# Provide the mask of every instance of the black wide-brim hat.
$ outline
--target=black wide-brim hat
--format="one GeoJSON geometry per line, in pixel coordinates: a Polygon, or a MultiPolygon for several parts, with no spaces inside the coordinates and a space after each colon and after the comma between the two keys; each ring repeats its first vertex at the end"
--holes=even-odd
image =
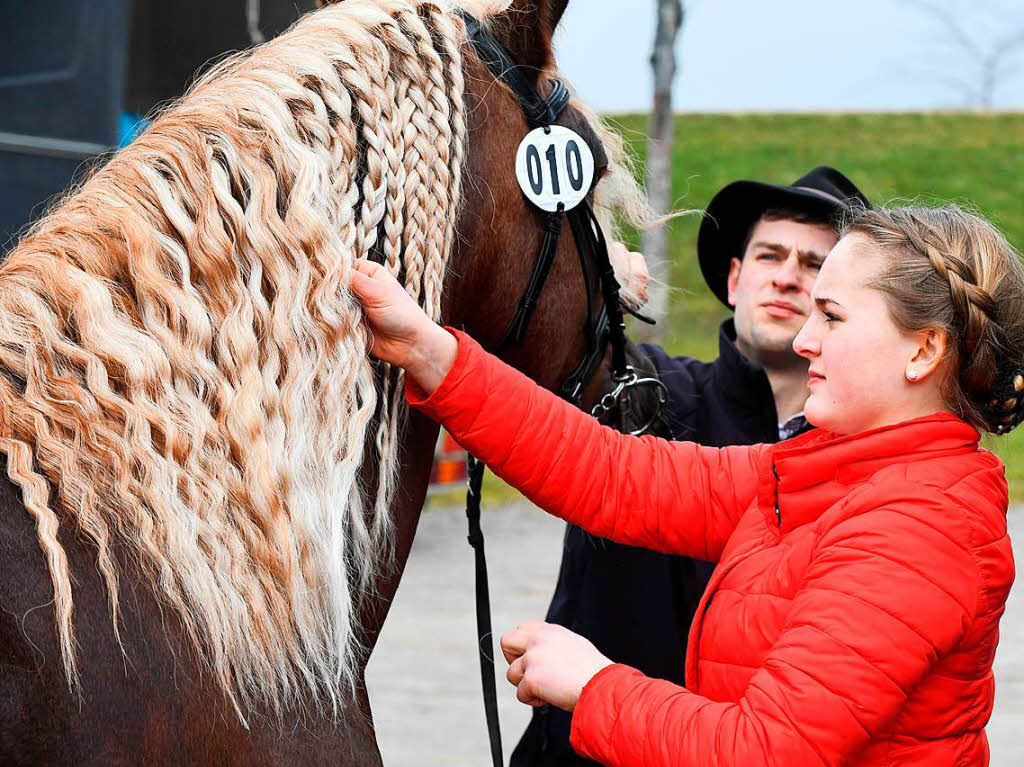
{"type": "Polygon", "coordinates": [[[837,225],[843,213],[853,206],[871,207],[867,197],[845,176],[836,169],[820,165],[787,187],[748,180],[735,181],[718,192],[709,204],[700,228],[697,247],[699,263],[707,285],[725,305],[729,307],[727,281],[732,258],[742,258],[744,245],[750,230],[766,211],[777,208],[802,212],[825,223],[837,225]]]}

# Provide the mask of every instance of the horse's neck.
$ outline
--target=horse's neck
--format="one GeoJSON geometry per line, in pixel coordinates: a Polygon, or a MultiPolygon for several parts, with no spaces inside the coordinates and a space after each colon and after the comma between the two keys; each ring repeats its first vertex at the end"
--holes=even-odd
{"type": "Polygon", "coordinates": [[[391,508],[394,525],[394,566],[382,574],[373,594],[364,605],[359,617],[359,640],[370,652],[374,648],[396,592],[406,564],[426,496],[439,429],[437,425],[415,411],[411,411],[400,438],[401,452],[397,486],[391,508]]]}

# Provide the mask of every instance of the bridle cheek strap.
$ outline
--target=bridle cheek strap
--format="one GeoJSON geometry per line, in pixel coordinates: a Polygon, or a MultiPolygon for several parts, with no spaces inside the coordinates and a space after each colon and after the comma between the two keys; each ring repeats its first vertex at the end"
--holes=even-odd
{"type": "Polygon", "coordinates": [[[499,349],[512,345],[520,345],[524,339],[541,293],[555,258],[562,229],[562,211],[547,213],[544,238],[527,288],[519,302],[512,321],[498,345],[499,349]]]}

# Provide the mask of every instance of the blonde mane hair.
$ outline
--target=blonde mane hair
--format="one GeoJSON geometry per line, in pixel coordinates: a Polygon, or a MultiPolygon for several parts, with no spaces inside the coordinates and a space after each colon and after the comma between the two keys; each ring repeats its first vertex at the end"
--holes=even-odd
{"type": "MultiPolygon", "coordinates": [[[[449,3],[420,0],[349,0],[307,16],[282,36],[223,63],[28,233],[0,268],[0,449],[36,528],[52,580],[57,630],[69,685],[78,686],[71,575],[60,537],[81,536],[95,551],[116,633],[119,619],[117,547],[152,580],[160,603],[174,609],[203,666],[226,692],[239,714],[259,703],[278,714],[310,698],[336,714],[343,689],[351,689],[363,655],[353,632],[356,610],[390,551],[389,505],[395,485],[401,380],[370,362],[359,306],[346,289],[352,259],[377,254],[434,318],[439,317],[445,269],[454,241],[466,136],[462,50],[465,29],[449,3]],[[360,468],[369,461],[379,469],[376,487],[360,486],[360,468]]],[[[608,195],[636,202],[641,196],[631,180],[609,185],[608,195]]],[[[458,4],[483,17],[508,3],[479,0],[458,4]]]]}

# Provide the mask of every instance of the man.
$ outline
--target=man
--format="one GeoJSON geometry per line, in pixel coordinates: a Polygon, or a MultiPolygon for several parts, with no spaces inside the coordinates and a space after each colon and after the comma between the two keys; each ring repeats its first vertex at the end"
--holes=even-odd
{"type": "MultiPolygon", "coordinates": [[[[838,240],[836,222],[847,205],[869,203],[853,183],[835,169],[819,166],[788,187],[742,180],[724,187],[710,202],[698,236],[698,259],[709,289],[735,313],[720,329],[720,357],[710,364],[686,357],[671,357],[655,345],[642,345],[669,391],[665,419],[673,437],[716,446],[774,442],[794,436],[809,428],[801,412],[807,396],[807,361],[795,354],[791,344],[812,309],[811,289],[823,260],[838,240]]],[[[547,619],[589,638],[603,655],[652,675],[682,685],[688,629],[714,565],[622,545],[591,536],[578,527],[567,527],[562,564],[547,619]]],[[[534,710],[533,718],[511,758],[510,767],[564,767],[594,764],[577,756],[568,744],[571,715],[549,706],[534,710]]]]}

